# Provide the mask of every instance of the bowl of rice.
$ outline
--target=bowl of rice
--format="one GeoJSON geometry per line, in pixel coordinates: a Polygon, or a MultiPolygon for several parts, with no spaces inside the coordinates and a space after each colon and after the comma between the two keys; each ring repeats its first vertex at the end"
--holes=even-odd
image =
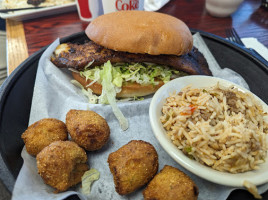
{"type": "Polygon", "coordinates": [[[259,98],[249,91],[236,84],[216,77],[200,76],[185,76],[171,81],[160,88],[153,97],[150,105],[149,112],[150,122],[155,136],[165,151],[179,164],[191,172],[209,181],[219,184],[237,187],[245,186],[246,183],[251,183],[257,185],[263,184],[268,182],[268,164],[267,160],[268,138],[268,106],[259,98]]]}

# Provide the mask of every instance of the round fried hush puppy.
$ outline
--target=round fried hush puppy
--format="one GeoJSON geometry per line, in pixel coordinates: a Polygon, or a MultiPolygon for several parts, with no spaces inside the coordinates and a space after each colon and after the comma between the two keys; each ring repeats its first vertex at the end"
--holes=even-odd
{"type": "Polygon", "coordinates": [[[84,110],[71,110],[67,113],[66,118],[66,125],[70,135],[73,141],[77,143],[80,146],[89,151],[92,151],[100,149],[106,144],[109,138],[110,134],[110,129],[105,119],[96,113],[92,111],[84,110]]]}
{"type": "Polygon", "coordinates": [[[61,192],[66,190],[70,187],[75,185],[81,182],[81,179],[83,175],[89,168],[87,164],[87,156],[85,150],[80,147],[75,143],[71,141],[57,141],[52,143],[48,146],[43,149],[37,156],[37,164],[38,172],[42,178],[45,183],[56,189],[56,192],[61,192]]]}
{"type": "Polygon", "coordinates": [[[29,126],[25,132],[21,136],[24,141],[27,152],[32,155],[35,156],[45,147],[52,143],[52,142],[62,140],[67,140],[68,138],[68,134],[67,129],[65,123],[57,119],[51,118],[46,118],[38,121],[29,126]]]}
{"type": "Polygon", "coordinates": [[[157,172],[158,168],[158,156],[156,151],[154,147],[149,143],[144,141],[138,140],[133,140],[116,151],[110,154],[108,158],[109,167],[114,179],[115,188],[118,194],[123,195],[128,194],[136,190],[144,185],[150,181],[157,172]]]}
{"type": "Polygon", "coordinates": [[[198,189],[194,182],[188,176],[178,169],[171,166],[166,165],[150,182],[147,186],[145,190],[143,191],[143,195],[145,200],[197,200],[198,196],[198,189]]]}

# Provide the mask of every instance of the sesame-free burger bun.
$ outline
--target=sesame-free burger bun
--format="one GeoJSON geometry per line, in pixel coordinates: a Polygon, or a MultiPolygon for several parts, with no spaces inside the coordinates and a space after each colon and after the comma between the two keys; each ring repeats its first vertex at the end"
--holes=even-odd
{"type": "Polygon", "coordinates": [[[112,50],[129,52],[132,53],[136,53],[156,55],[162,54],[181,55],[189,53],[192,49],[193,45],[193,40],[191,32],[185,23],[175,17],[165,14],[155,12],[143,11],[122,11],[106,14],[98,17],[89,24],[85,31],[86,35],[93,41],[98,44],[112,50]]]}
{"type": "MultiPolygon", "coordinates": [[[[116,96],[118,98],[122,98],[137,97],[149,95],[155,93],[164,83],[163,81],[159,81],[159,84],[157,85],[151,85],[153,84],[146,85],[142,85],[134,82],[128,83],[127,84],[122,86],[121,91],[122,92],[117,93],[116,96]]],[[[94,94],[101,95],[102,91],[102,86],[100,83],[96,82],[88,86],[91,82],[90,80],[87,80],[83,77],[78,74],[80,73],[72,72],[72,74],[75,80],[76,80],[85,88],[90,88],[94,94]]]]}

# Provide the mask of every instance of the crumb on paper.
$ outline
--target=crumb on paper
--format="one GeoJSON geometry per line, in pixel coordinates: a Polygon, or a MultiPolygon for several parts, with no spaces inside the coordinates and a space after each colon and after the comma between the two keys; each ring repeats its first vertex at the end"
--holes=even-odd
{"type": "Polygon", "coordinates": [[[91,186],[94,181],[98,180],[100,176],[100,172],[97,170],[93,168],[85,172],[83,176],[82,177],[82,193],[86,195],[89,195],[91,190],[91,186]]]}
{"type": "Polygon", "coordinates": [[[254,198],[258,199],[262,199],[262,197],[258,192],[258,190],[256,186],[252,183],[246,180],[243,182],[243,186],[254,196],[254,198]]]}

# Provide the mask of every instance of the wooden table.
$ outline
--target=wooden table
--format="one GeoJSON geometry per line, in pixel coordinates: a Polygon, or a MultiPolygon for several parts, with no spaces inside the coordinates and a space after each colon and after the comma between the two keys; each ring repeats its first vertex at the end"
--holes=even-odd
{"type": "MultiPolygon", "coordinates": [[[[225,29],[233,27],[237,30],[238,34],[242,37],[255,37],[268,48],[268,12],[260,8],[261,1],[253,0],[245,0],[238,9],[231,17],[221,18],[212,17],[205,11],[205,0],[169,0],[171,1],[158,11],[160,12],[164,12],[179,18],[182,20],[191,28],[197,29],[215,34],[226,38],[225,29]]],[[[64,37],[84,30],[88,23],[80,20],[77,12],[73,12],[69,13],[63,14],[59,16],[53,16],[22,22],[7,20],[8,61],[8,72],[9,74],[24,60],[30,55],[37,51],[41,48],[49,44],[57,38],[64,37]]]]}

